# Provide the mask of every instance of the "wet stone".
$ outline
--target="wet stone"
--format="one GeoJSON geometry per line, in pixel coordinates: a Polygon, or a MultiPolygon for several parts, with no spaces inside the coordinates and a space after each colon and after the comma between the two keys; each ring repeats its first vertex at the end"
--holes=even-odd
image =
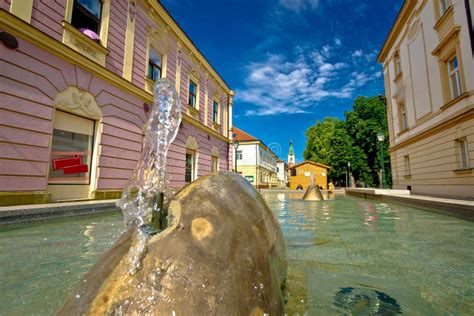
{"type": "Polygon", "coordinates": [[[169,213],[173,219],[168,228],[146,240],[146,251],[140,261],[140,268],[132,276],[128,272],[130,251],[140,245],[141,239],[137,229],[130,229],[119,239],[110,252],[105,254],[91,270],[73,293],[82,293],[80,299],[68,299],[58,314],[63,315],[83,314],[87,315],[96,314],[105,315],[120,312],[125,314],[182,315],[280,315],[284,314],[284,302],[281,288],[286,276],[286,248],[279,224],[259,193],[239,175],[228,172],[222,172],[201,178],[178,192],[169,205],[169,213]]]}

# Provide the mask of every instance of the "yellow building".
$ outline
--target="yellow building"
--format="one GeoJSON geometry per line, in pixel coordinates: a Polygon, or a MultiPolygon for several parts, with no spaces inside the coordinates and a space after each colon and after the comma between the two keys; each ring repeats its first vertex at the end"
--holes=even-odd
{"type": "Polygon", "coordinates": [[[235,158],[234,165],[237,169],[236,172],[240,173],[244,178],[257,188],[270,188],[278,186],[277,163],[278,158],[263,142],[249,134],[233,126],[234,141],[237,146],[235,149],[235,158]]]}
{"type": "Polygon", "coordinates": [[[311,183],[311,176],[313,176],[314,184],[315,184],[324,189],[327,189],[327,174],[330,167],[322,164],[309,161],[304,162],[296,165],[290,169],[290,189],[296,190],[300,186],[304,191],[311,183]]]}
{"type": "Polygon", "coordinates": [[[429,1],[406,0],[392,28],[378,57],[378,61],[383,64],[387,104],[393,183],[394,189],[409,189],[415,194],[421,194],[474,199],[474,111],[474,34],[471,14],[474,1],[437,0],[429,1]]]}

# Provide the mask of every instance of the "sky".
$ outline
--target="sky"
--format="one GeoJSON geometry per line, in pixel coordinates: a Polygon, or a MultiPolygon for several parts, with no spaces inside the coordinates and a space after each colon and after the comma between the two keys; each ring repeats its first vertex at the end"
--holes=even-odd
{"type": "Polygon", "coordinates": [[[235,92],[233,120],[234,125],[260,139],[281,158],[286,161],[290,138],[294,144],[297,161],[302,161],[306,142],[305,132],[311,126],[328,116],[343,118],[346,111],[350,110],[356,96],[370,96],[384,94],[382,67],[375,60],[391,28],[404,0],[229,0],[224,1],[208,0],[161,0],[163,4],[189,36],[210,63],[235,92]]]}

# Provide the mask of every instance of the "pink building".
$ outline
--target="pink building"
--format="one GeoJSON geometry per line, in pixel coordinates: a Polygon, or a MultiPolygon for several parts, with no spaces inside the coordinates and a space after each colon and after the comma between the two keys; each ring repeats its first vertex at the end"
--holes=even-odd
{"type": "Polygon", "coordinates": [[[168,169],[172,187],[179,188],[201,176],[217,170],[228,170],[232,168],[231,134],[232,120],[232,91],[160,3],[155,0],[5,0],[0,2],[0,28],[2,43],[0,47],[0,205],[24,204],[63,200],[117,198],[140,157],[144,127],[153,101],[151,90],[156,78],[167,78],[175,83],[182,102],[183,122],[178,135],[169,152],[168,169]]]}

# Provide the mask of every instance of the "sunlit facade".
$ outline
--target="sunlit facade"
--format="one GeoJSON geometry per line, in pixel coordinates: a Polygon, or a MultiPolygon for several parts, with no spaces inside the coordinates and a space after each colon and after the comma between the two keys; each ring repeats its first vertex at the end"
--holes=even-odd
{"type": "Polygon", "coordinates": [[[156,80],[167,77],[174,85],[180,96],[183,118],[179,133],[169,152],[167,166],[172,187],[179,188],[203,175],[220,170],[230,170],[232,161],[229,132],[232,125],[232,91],[161,4],[155,0],[62,0],[54,1],[8,0],[0,2],[0,29],[14,37],[9,44],[6,39],[0,46],[1,65],[0,82],[1,105],[0,112],[0,200],[3,205],[35,203],[64,200],[117,198],[136,165],[141,153],[144,130],[153,102],[152,88],[156,80]]]}
{"type": "Polygon", "coordinates": [[[388,111],[388,117],[393,183],[394,189],[410,189],[413,194],[421,194],[474,199],[474,66],[473,51],[474,53],[472,14],[473,1],[457,0],[442,0],[426,1],[406,0],[387,38],[378,58],[379,62],[383,64],[388,111]]]}

